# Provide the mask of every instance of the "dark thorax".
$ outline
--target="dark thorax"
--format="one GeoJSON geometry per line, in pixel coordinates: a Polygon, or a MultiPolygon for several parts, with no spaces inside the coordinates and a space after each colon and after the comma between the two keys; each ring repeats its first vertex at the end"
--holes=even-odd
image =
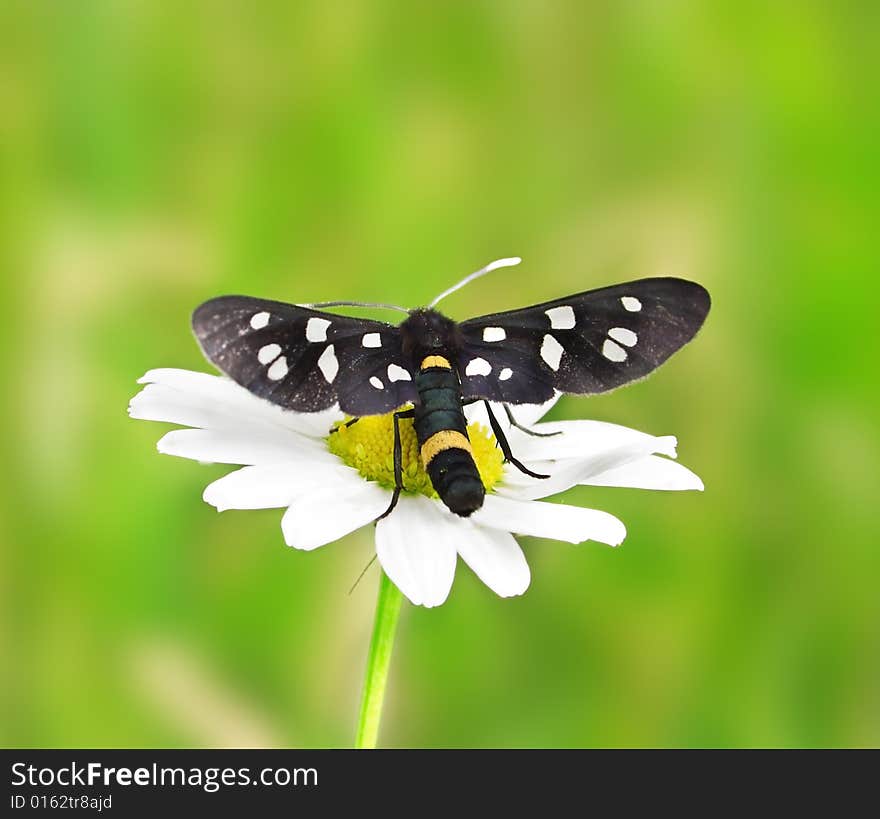
{"type": "Polygon", "coordinates": [[[408,357],[416,371],[423,357],[432,354],[443,354],[454,357],[462,343],[458,326],[455,322],[433,309],[424,308],[412,311],[411,315],[400,324],[401,344],[404,355],[408,357]]]}

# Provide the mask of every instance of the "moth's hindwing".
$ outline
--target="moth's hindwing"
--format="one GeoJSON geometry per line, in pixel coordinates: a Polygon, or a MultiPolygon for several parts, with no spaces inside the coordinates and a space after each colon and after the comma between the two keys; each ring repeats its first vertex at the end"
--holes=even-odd
{"type": "Polygon", "coordinates": [[[253,393],[291,410],[316,413],[337,403],[344,412],[357,416],[386,413],[416,398],[413,377],[402,356],[399,328],[377,321],[351,318],[284,303],[240,296],[224,296],[206,302],[195,310],[192,321],[193,330],[206,357],[225,374],[253,393]]]}
{"type": "Polygon", "coordinates": [[[594,290],[531,307],[479,317],[459,324],[464,343],[458,362],[464,398],[482,398],[514,404],[544,402],[551,397],[554,390],[581,395],[606,392],[646,376],[694,337],[710,309],[709,293],[696,283],[673,278],[652,278],[594,290]]]}

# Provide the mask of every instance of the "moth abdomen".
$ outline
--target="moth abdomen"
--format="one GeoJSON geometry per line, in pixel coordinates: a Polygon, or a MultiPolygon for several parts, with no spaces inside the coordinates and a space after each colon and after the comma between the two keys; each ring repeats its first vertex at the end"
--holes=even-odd
{"type": "Polygon", "coordinates": [[[467,431],[467,423],[462,409],[459,380],[447,359],[441,356],[432,356],[425,358],[414,382],[420,398],[414,409],[414,425],[419,445],[422,462],[434,488],[446,506],[457,515],[468,516],[482,506],[485,493],[474,459],[467,431]]]}
{"type": "Polygon", "coordinates": [[[445,504],[451,511],[463,517],[467,517],[483,505],[485,490],[469,450],[450,448],[437,453],[427,465],[426,469],[434,487],[445,504]]]}
{"type": "Polygon", "coordinates": [[[461,409],[431,408],[424,413],[422,426],[427,432],[433,430],[434,432],[445,431],[456,431],[463,434],[467,437],[467,422],[462,413],[461,409]]]}

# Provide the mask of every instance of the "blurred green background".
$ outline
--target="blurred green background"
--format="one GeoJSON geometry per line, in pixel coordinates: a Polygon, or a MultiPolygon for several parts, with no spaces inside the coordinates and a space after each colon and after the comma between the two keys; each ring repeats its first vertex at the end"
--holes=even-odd
{"type": "Polygon", "coordinates": [[[125,411],[137,377],[157,365],[207,370],[188,329],[190,310],[209,297],[232,291],[292,301],[350,298],[417,305],[493,257],[523,255],[525,264],[481,280],[444,304],[459,319],[633,278],[664,274],[697,279],[714,295],[713,313],[699,338],[651,380],[599,399],[563,399],[553,417],[593,417],[679,437],[681,460],[705,479],[704,495],[582,488],[569,499],[618,514],[630,529],[622,548],[524,540],[534,579],[525,597],[500,601],[461,564],[448,604],[431,611],[405,606],[381,741],[393,746],[875,746],[880,744],[880,609],[878,377],[878,5],[825,2],[357,2],[9,2],[0,9],[0,239],[5,437],[2,488],[2,744],[9,746],[335,746],[351,744],[378,578],[374,567],[351,596],[346,593],[373,550],[369,530],[308,555],[284,547],[277,511],[217,513],[199,499],[203,486],[229,469],[159,456],[154,444],[168,426],[131,421],[125,411]]]}

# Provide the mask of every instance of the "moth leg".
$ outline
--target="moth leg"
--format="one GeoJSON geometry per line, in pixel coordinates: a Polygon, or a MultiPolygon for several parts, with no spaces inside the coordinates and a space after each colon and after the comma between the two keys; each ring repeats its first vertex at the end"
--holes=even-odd
{"type": "Polygon", "coordinates": [[[360,417],[354,417],[343,423],[342,424],[338,424],[332,428],[331,427],[330,434],[337,432],[343,427],[348,428],[357,423],[360,419],[360,417]]]}
{"type": "Polygon", "coordinates": [[[537,432],[521,425],[515,418],[511,410],[509,405],[505,403],[502,405],[504,409],[511,426],[533,437],[550,437],[561,434],[561,430],[545,433],[537,432]]]}
{"type": "Polygon", "coordinates": [[[399,426],[399,420],[402,418],[410,418],[414,417],[414,409],[410,409],[396,412],[393,415],[394,435],[393,458],[395,486],[391,501],[388,508],[374,521],[378,521],[389,515],[396,506],[403,487],[402,470],[402,447],[399,426]]]}
{"type": "Polygon", "coordinates": [[[506,461],[512,464],[522,472],[532,477],[542,479],[549,478],[549,475],[542,474],[531,471],[515,458],[513,457],[509,443],[488,401],[484,401],[485,406],[492,430],[495,437],[499,444],[506,461]]]}
{"type": "Polygon", "coordinates": [[[348,594],[351,595],[356,587],[377,558],[378,557],[374,554],[371,558],[358,577],[352,586],[349,590],[348,594]]]}

